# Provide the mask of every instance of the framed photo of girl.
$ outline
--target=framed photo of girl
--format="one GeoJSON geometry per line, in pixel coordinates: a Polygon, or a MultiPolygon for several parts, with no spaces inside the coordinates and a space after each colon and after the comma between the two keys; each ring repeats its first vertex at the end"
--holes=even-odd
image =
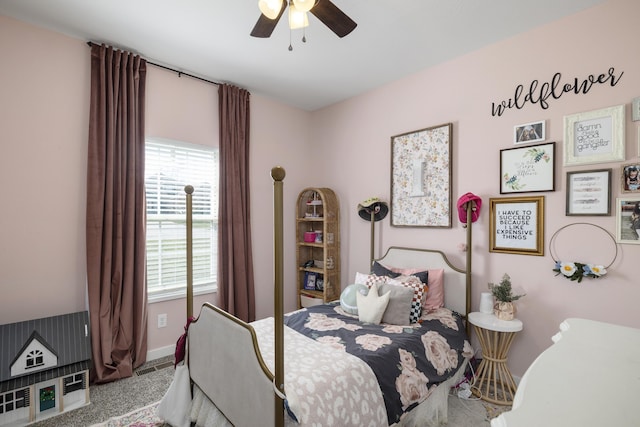
{"type": "Polygon", "coordinates": [[[622,188],[622,193],[640,193],[640,163],[635,164],[629,164],[621,166],[622,188]]]}
{"type": "Polygon", "coordinates": [[[633,197],[622,197],[616,199],[616,240],[618,243],[629,244],[640,244],[640,196],[633,197]]]}

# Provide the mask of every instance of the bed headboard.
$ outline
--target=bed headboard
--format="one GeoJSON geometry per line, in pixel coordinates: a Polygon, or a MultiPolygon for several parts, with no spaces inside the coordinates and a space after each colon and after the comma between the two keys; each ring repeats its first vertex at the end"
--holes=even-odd
{"type": "Polygon", "coordinates": [[[470,272],[466,270],[455,267],[448,259],[442,251],[429,249],[411,248],[390,246],[384,256],[376,260],[382,265],[400,268],[444,269],[445,305],[448,308],[466,316],[470,309],[469,305],[470,297],[470,272]]]}

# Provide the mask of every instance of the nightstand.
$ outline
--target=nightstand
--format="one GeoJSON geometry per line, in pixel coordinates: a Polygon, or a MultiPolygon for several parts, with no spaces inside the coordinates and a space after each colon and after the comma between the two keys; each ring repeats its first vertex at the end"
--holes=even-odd
{"type": "Polygon", "coordinates": [[[507,321],[498,319],[495,315],[477,312],[473,312],[468,314],[468,321],[472,324],[477,335],[482,349],[482,360],[477,370],[475,383],[472,389],[473,394],[488,402],[501,405],[508,405],[512,404],[516,389],[516,385],[507,365],[508,352],[516,333],[523,329],[523,323],[517,319],[507,321]]]}

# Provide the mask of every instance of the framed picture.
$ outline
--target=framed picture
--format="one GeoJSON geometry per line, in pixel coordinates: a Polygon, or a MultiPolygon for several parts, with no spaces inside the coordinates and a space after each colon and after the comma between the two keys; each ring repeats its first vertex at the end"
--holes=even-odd
{"type": "Polygon", "coordinates": [[[399,227],[451,227],[451,163],[452,157],[451,148],[452,124],[449,123],[391,137],[391,225],[399,227]]]}
{"type": "Polygon", "coordinates": [[[634,197],[625,197],[616,199],[616,240],[618,243],[631,244],[640,244],[640,196],[634,197]]]}
{"type": "Polygon", "coordinates": [[[635,164],[629,164],[621,166],[622,190],[623,193],[640,193],[640,162],[635,164]]]}
{"type": "Polygon", "coordinates": [[[516,126],[514,128],[514,144],[526,144],[536,142],[540,142],[545,140],[545,121],[539,121],[516,126]]]}
{"type": "Polygon", "coordinates": [[[549,191],[554,191],[555,175],[555,142],[552,142],[530,146],[506,149],[500,150],[500,194],[513,193],[549,191]]]}
{"type": "Polygon", "coordinates": [[[601,215],[603,216],[610,215],[611,209],[611,177],[612,169],[601,169],[597,170],[567,172],[566,177],[566,216],[572,216],[587,215],[594,216],[601,215]]]}
{"type": "Polygon", "coordinates": [[[316,273],[312,272],[305,272],[304,285],[304,289],[307,290],[316,290],[316,280],[317,276],[316,273]]]}
{"type": "Polygon", "coordinates": [[[490,236],[489,249],[492,252],[544,256],[544,195],[534,197],[522,197],[490,198],[490,236]]]}
{"type": "Polygon", "coordinates": [[[564,166],[588,164],[618,161],[624,161],[625,157],[625,105],[620,105],[599,110],[564,116],[564,166]]]}

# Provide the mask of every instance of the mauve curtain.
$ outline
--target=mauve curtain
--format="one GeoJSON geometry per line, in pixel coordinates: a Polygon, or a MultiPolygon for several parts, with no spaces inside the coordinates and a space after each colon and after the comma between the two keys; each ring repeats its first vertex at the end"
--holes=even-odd
{"type": "Polygon", "coordinates": [[[145,239],[146,214],[144,180],[144,130],[146,61],[135,55],[105,46],[91,45],[91,89],[88,155],[86,228],[88,294],[91,326],[92,358],[91,382],[102,383],[131,376],[135,368],[145,362],[147,349],[147,313],[145,239]]]}
{"type": "Polygon", "coordinates": [[[255,301],[250,224],[249,169],[249,152],[250,92],[230,85],[220,84],[218,90],[219,94],[220,160],[220,178],[218,244],[218,302],[221,308],[247,322],[255,320],[255,301]]]}

